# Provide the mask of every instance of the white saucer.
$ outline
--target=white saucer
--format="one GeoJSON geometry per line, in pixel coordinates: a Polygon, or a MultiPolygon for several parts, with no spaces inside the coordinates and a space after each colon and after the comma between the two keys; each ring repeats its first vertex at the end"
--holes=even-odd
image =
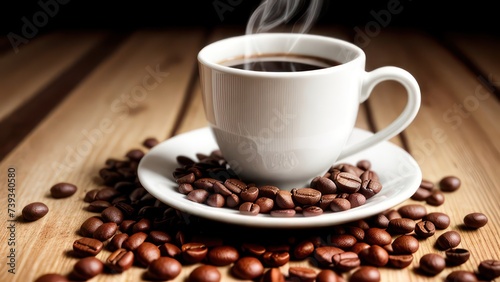
{"type": "MultiPolygon", "coordinates": [[[[138,176],[145,189],[158,199],[170,206],[186,213],[216,221],[247,226],[281,228],[298,228],[331,226],[368,217],[384,211],[402,202],[412,196],[420,184],[422,177],[421,171],[415,160],[405,151],[392,143],[384,142],[340,161],[354,164],[363,158],[371,161],[373,170],[379,175],[383,188],[380,193],[371,198],[362,206],[343,212],[326,212],[320,216],[310,217],[297,216],[290,218],[272,217],[266,214],[252,216],[240,214],[238,210],[226,208],[217,208],[187,200],[185,195],[177,192],[177,185],[173,178],[172,173],[177,166],[176,156],[184,155],[196,160],[196,153],[208,154],[218,148],[210,128],[203,128],[175,136],[159,144],[150,150],[143,158],[138,167],[138,176]]],[[[370,132],[355,128],[348,143],[353,143],[372,135],[370,132]]]]}

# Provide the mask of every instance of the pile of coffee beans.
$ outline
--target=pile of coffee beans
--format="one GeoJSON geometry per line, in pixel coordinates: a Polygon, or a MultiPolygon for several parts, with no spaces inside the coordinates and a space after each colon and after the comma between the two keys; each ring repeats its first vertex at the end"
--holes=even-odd
{"type": "Polygon", "coordinates": [[[174,171],[173,175],[179,185],[178,190],[181,194],[186,194],[188,199],[194,202],[201,203],[214,207],[224,207],[238,209],[241,213],[246,215],[269,214],[274,217],[292,217],[299,213],[303,216],[317,216],[326,211],[335,212],[344,211],[365,204],[366,200],[372,197],[381,191],[382,187],[376,172],[370,170],[371,164],[368,160],[361,160],[355,165],[344,163],[332,166],[325,175],[315,177],[311,182],[309,187],[292,189],[291,191],[283,190],[276,186],[266,185],[258,187],[254,184],[244,182],[236,176],[222,156],[221,152],[217,150],[208,155],[197,154],[197,161],[185,156],[176,157],[181,166],[174,171]]]}
{"type": "MultiPolygon", "coordinates": [[[[172,280],[179,276],[184,266],[194,266],[186,281],[221,281],[221,266],[230,270],[227,274],[239,279],[267,282],[278,281],[350,281],[381,281],[380,268],[406,269],[417,259],[419,263],[415,274],[434,277],[448,267],[455,267],[467,262],[472,254],[461,246],[460,232],[449,230],[451,221],[448,215],[438,212],[428,212],[424,204],[407,204],[361,220],[325,228],[296,229],[292,231],[283,229],[265,229],[231,225],[187,215],[166,205],[147,192],[137,179],[137,165],[145,153],[140,149],[128,151],[125,159],[108,159],[99,173],[104,186],[86,192],[84,200],[88,203],[87,210],[96,214],[83,221],[78,232],[81,237],[67,244],[71,255],[78,259],[69,275],[51,273],[40,276],[35,282],[88,280],[101,274],[118,275],[134,267],[144,269],[143,280],[172,280]],[[415,254],[424,242],[436,247],[437,251],[415,258],[415,254]],[[293,261],[308,262],[299,266],[291,263],[284,273],[282,267],[293,261]],[[106,260],[101,260],[94,256],[106,251],[106,260]],[[435,239],[436,230],[444,231],[435,239]]],[[[382,189],[375,173],[370,170],[368,160],[355,165],[343,164],[332,168],[327,175],[316,178],[307,190],[298,189],[283,197],[284,191],[271,187],[256,187],[250,184],[243,184],[225,168],[223,160],[217,151],[208,156],[199,155],[197,162],[181,156],[178,160],[182,167],[173,172],[179,183],[179,190],[197,202],[216,206],[233,208],[248,205],[242,212],[249,212],[253,209],[278,216],[288,216],[291,210],[310,216],[305,210],[319,209],[334,212],[332,202],[337,199],[347,200],[351,208],[355,202],[348,198],[356,193],[368,199],[382,189]],[[290,201],[290,206],[283,208],[284,197],[290,201]],[[273,208],[260,205],[273,200],[273,208]],[[324,198],[326,196],[347,194],[347,196],[324,198]],[[360,186],[355,191],[353,182],[360,186]]],[[[446,277],[446,281],[468,281],[491,280],[500,276],[500,260],[483,260],[474,272],[454,270],[446,277]]],[[[423,180],[414,197],[431,204],[437,201],[426,201],[434,192],[457,191],[456,180],[442,182],[449,183],[445,190],[435,188],[432,182],[423,180]]],[[[463,217],[464,226],[473,233],[489,222],[485,214],[471,213],[463,217]]],[[[159,143],[152,138],[143,143],[149,148],[159,143]]],[[[58,196],[63,191],[74,191],[66,188],[58,190],[58,196]]]]}

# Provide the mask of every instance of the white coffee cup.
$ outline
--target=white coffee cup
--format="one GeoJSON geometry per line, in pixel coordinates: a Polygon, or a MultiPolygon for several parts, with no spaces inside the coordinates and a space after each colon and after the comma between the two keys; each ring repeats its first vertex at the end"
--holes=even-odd
{"type": "Polygon", "coordinates": [[[289,189],[308,186],[311,179],[326,172],[336,161],[395,136],[407,127],[415,117],[420,106],[420,92],[418,84],[412,75],[404,70],[393,66],[382,67],[369,72],[365,71],[365,54],[360,48],[346,41],[318,35],[269,33],[240,36],[224,39],[206,46],[199,52],[198,57],[205,114],[221,151],[230,166],[241,179],[260,185],[275,185],[282,189],[289,189]],[[367,139],[346,147],[346,143],[355,125],[359,104],[367,99],[375,85],[386,80],[395,80],[405,87],[408,97],[406,106],[400,115],[390,124],[367,139]],[[339,65],[307,71],[289,72],[267,72],[233,68],[226,65],[237,58],[270,56],[274,54],[290,54],[294,56],[308,56],[337,61],[339,65]]]}

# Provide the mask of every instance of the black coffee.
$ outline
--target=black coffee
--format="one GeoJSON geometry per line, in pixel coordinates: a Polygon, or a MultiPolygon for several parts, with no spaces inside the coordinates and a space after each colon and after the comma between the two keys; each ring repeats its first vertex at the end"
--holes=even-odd
{"type": "Polygon", "coordinates": [[[221,63],[233,68],[256,71],[271,72],[294,72],[316,70],[339,65],[339,63],[331,60],[317,57],[297,55],[267,55],[263,56],[258,56],[231,60],[221,63]]]}

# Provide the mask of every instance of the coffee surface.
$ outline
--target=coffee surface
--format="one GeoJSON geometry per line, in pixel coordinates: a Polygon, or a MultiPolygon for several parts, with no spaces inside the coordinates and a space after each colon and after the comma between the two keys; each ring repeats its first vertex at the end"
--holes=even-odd
{"type": "Polygon", "coordinates": [[[257,56],[226,61],[222,63],[233,68],[247,70],[269,72],[295,72],[316,70],[339,65],[339,63],[331,60],[317,57],[297,55],[264,55],[260,56],[257,56]]]}

